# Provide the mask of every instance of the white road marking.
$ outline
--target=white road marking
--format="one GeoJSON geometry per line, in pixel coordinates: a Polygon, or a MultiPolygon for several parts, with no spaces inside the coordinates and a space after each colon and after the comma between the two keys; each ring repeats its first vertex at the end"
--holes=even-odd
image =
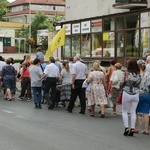
{"type": "Polygon", "coordinates": [[[0,110],[2,111],[10,114],[14,114],[13,113],[12,111],[5,110],[0,110]]]}

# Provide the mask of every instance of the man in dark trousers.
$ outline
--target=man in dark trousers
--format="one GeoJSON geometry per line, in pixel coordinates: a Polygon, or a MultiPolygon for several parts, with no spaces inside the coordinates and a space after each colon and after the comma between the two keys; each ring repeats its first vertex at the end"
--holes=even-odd
{"type": "Polygon", "coordinates": [[[51,57],[50,60],[50,64],[48,64],[44,70],[44,75],[39,79],[42,80],[42,78],[47,77],[44,85],[44,92],[45,98],[47,102],[48,106],[48,109],[53,109],[55,105],[56,93],[56,84],[58,80],[59,74],[60,76],[59,68],[55,65],[55,61],[53,57],[51,57]],[[51,98],[50,98],[49,94],[50,96],[50,89],[51,91],[51,98]]]}
{"type": "Polygon", "coordinates": [[[81,60],[80,57],[76,56],[74,58],[74,62],[75,62],[72,67],[72,72],[71,70],[72,78],[72,89],[71,96],[67,110],[67,111],[71,113],[73,109],[75,100],[76,100],[77,96],[79,96],[81,107],[81,109],[79,113],[81,114],[85,114],[86,107],[85,94],[85,88],[82,88],[82,85],[84,81],[87,77],[88,71],[87,72],[87,67],[84,63],[79,60],[81,60]]]}

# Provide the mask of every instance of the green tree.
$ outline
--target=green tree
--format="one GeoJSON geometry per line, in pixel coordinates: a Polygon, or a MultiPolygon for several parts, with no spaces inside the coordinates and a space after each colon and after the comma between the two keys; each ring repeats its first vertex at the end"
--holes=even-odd
{"type": "MultiPolygon", "coordinates": [[[[48,32],[53,32],[55,29],[55,27],[53,27],[53,23],[55,22],[59,22],[65,19],[64,18],[64,17],[57,15],[53,16],[50,20],[49,17],[43,12],[38,12],[35,16],[33,20],[32,19],[31,28],[31,37],[33,37],[35,41],[35,47],[37,43],[36,44],[37,38],[37,30],[47,29],[50,31],[48,32]]],[[[45,50],[47,49],[48,45],[47,39],[43,38],[42,46],[41,47],[45,50]]]]}
{"type": "Polygon", "coordinates": [[[0,0],[0,21],[4,20],[2,18],[2,16],[8,12],[7,6],[9,2],[6,0],[0,0]]]}

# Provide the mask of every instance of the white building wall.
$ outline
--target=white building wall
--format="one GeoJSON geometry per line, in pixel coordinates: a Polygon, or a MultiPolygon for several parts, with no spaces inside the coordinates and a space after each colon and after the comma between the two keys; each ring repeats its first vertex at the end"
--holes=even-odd
{"type": "Polygon", "coordinates": [[[15,29],[1,28],[0,30],[0,34],[4,35],[4,37],[11,37],[12,39],[11,40],[11,46],[15,46],[15,40],[13,38],[15,38],[15,29]]]}
{"type": "MultiPolygon", "coordinates": [[[[126,12],[131,10],[127,9],[117,9],[113,8],[113,4],[115,4],[115,0],[66,0],[66,21],[72,20],[76,20],[80,19],[93,17],[106,15],[113,14],[121,12],[126,12]]],[[[148,7],[150,7],[150,0],[148,0],[148,7]]]]}

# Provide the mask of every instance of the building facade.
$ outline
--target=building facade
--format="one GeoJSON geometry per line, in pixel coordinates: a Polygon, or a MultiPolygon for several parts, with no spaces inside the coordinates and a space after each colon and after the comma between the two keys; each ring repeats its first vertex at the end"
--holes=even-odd
{"type": "Polygon", "coordinates": [[[26,23],[30,23],[30,17],[31,19],[32,20],[37,12],[43,12],[50,18],[56,14],[61,15],[59,16],[64,16],[65,14],[65,1],[63,0],[16,0],[8,5],[9,12],[3,16],[4,19],[9,22],[17,22],[26,23]]]}
{"type": "Polygon", "coordinates": [[[66,43],[62,50],[62,56],[64,59],[75,55],[80,52],[82,58],[85,60],[101,59],[103,61],[108,61],[114,59],[119,62],[126,66],[126,61],[131,58],[137,58],[135,59],[144,58],[150,54],[150,2],[149,0],[97,0],[89,1],[91,0],[82,0],[82,2],[78,0],[75,2],[72,0],[66,0],[66,22],[62,22],[63,26],[66,26],[66,43]],[[74,8],[76,2],[81,4],[74,8]]]}
{"type": "Polygon", "coordinates": [[[0,53],[14,53],[15,51],[15,40],[16,40],[20,41],[25,39],[19,38],[15,38],[15,29],[21,28],[24,24],[24,27],[28,27],[28,24],[16,23],[4,22],[0,22],[0,53]]]}

